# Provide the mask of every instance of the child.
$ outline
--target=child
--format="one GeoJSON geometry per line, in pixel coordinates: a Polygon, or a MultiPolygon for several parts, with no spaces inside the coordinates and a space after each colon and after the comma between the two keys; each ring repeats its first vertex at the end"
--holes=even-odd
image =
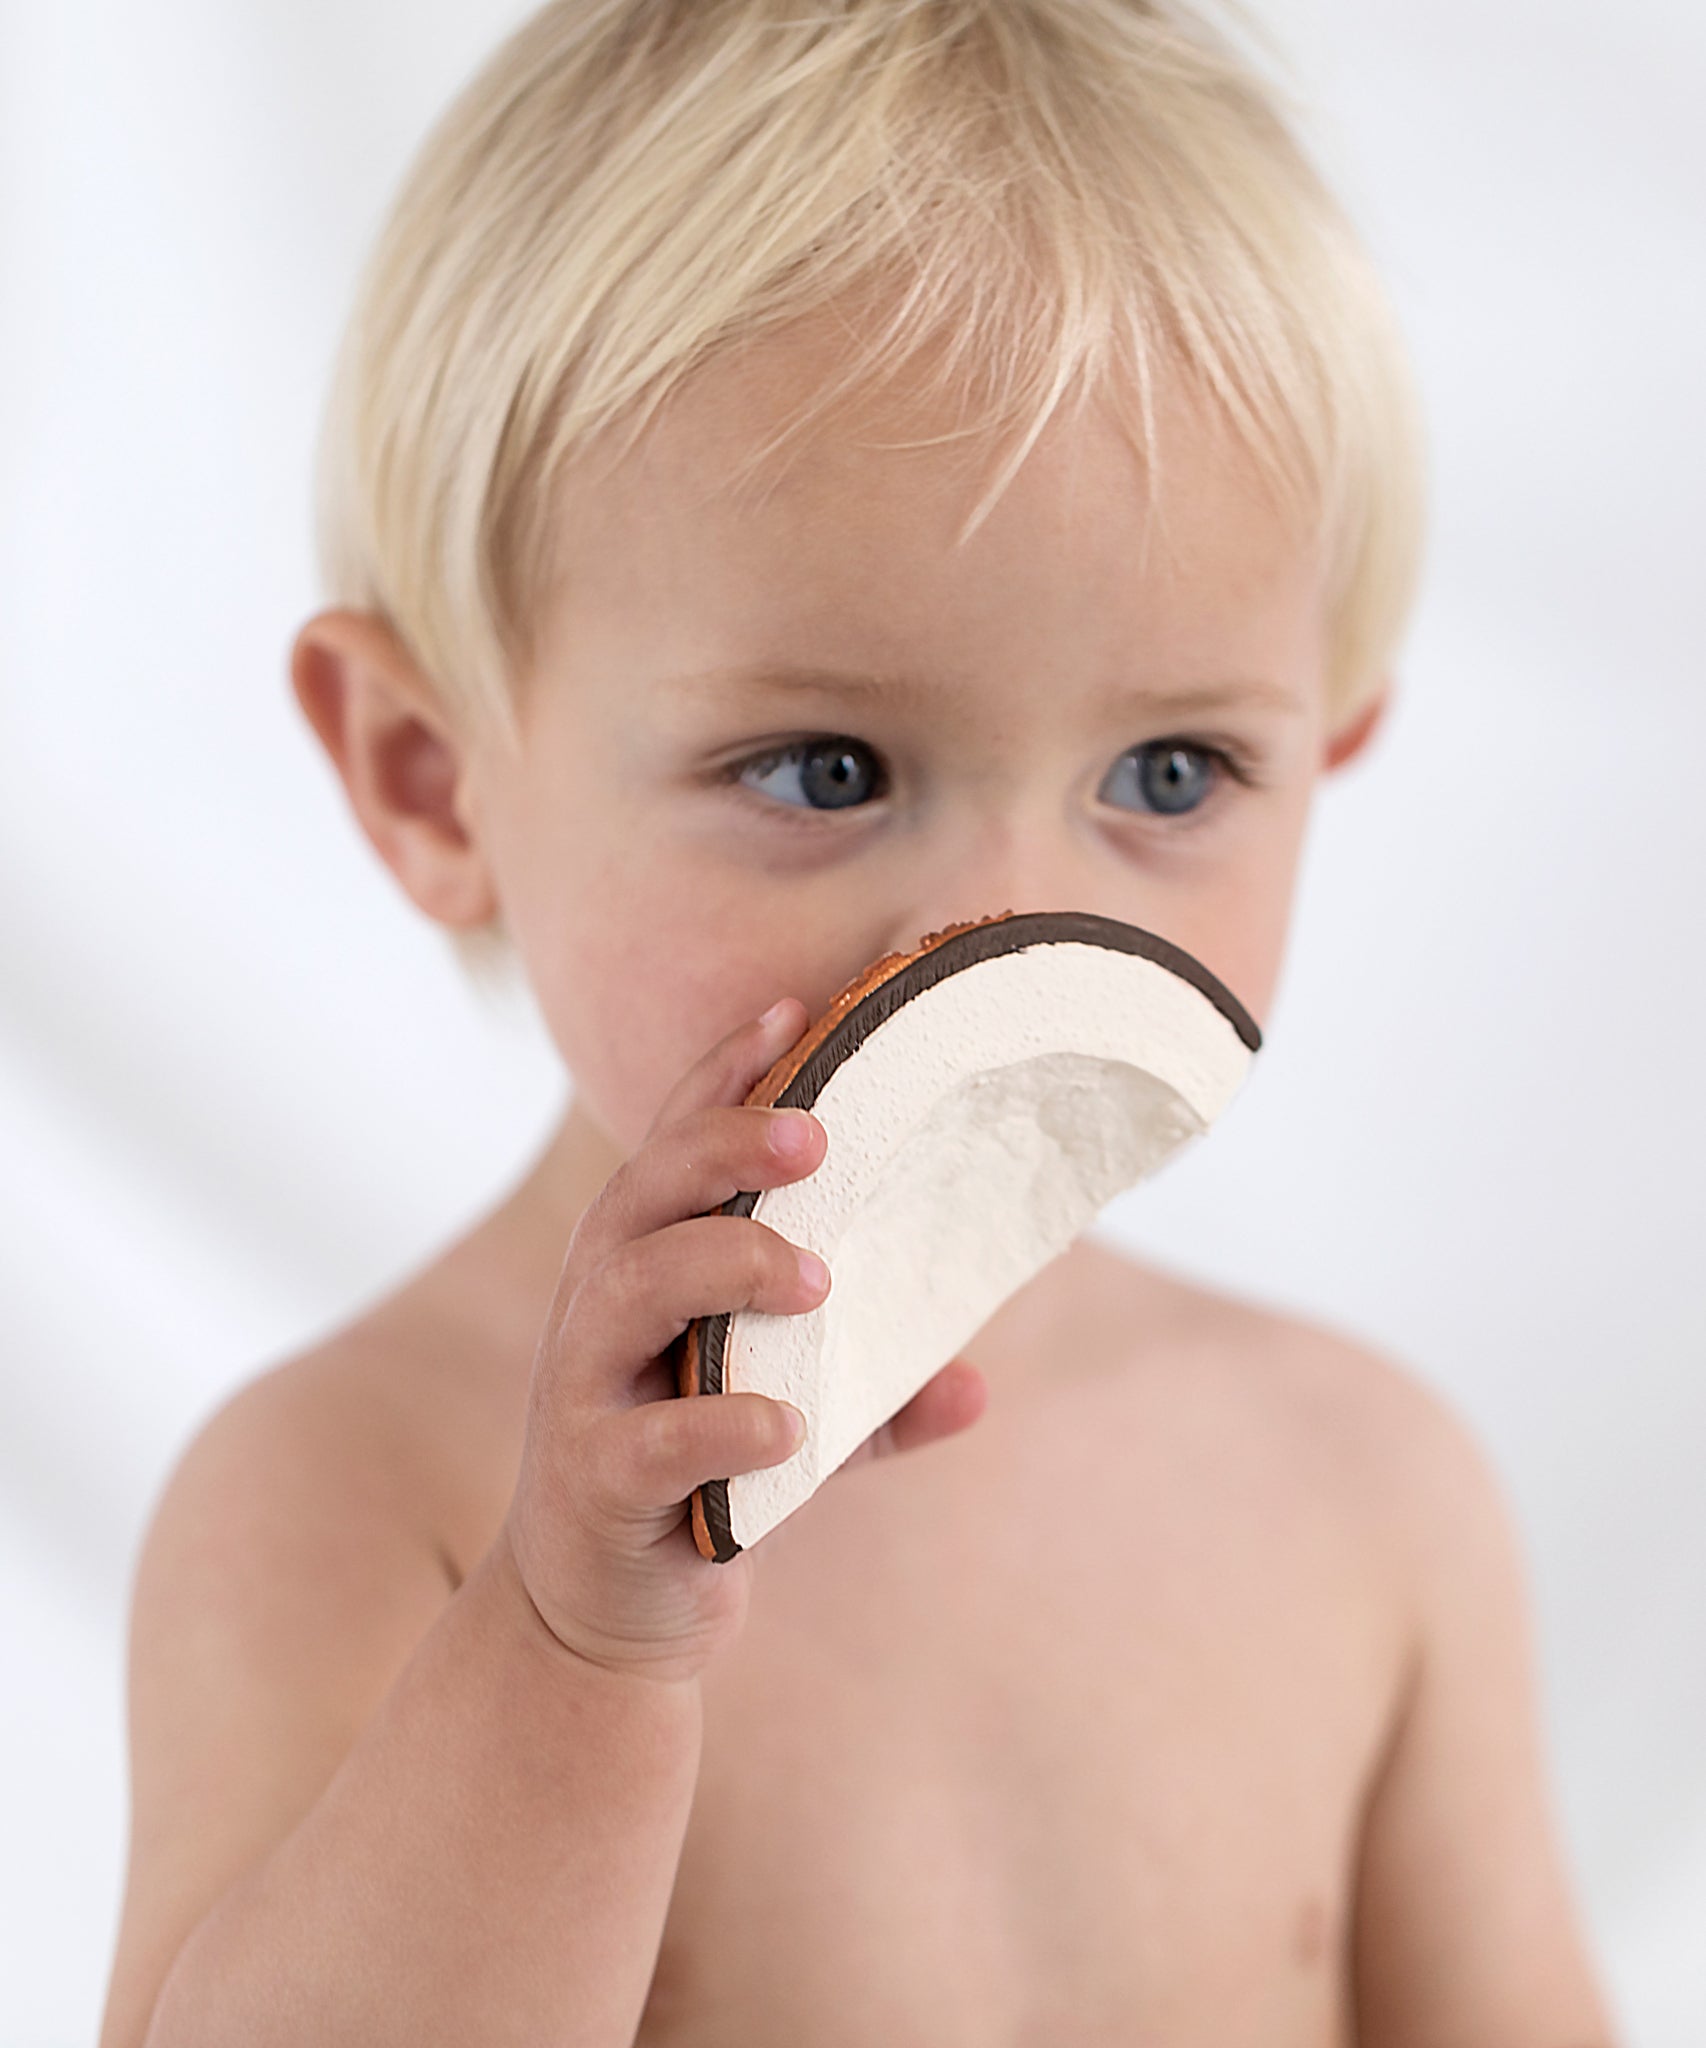
{"type": "Polygon", "coordinates": [[[478,976],[518,959],[574,1082],[563,1124],[503,1205],[355,1324],[249,1384],[190,1447],[155,1516],[135,1588],[132,1859],[104,2044],[1110,2043],[1582,2048],[1611,2039],[1549,1820],[1519,1548],[1491,1470],[1455,1415],[1404,1369],[1329,1328],[1215,1294],[1083,1235],[784,1525],[726,1566],[697,1554],[684,1505],[695,1485],[790,1457],[792,1410],[756,1394],[674,1400],[665,1354],[689,1317],[739,1305],[797,1314],[824,1298],[781,1237],[720,1203],[815,1171],[828,1141],[814,1117],[745,1108],[743,1095],[853,973],[933,929],[1000,910],[1089,909],[1183,944],[1266,1024],[1316,778],[1364,749],[1380,715],[1419,557],[1420,449],[1400,351],[1357,243],[1245,60],[1170,0],[555,0],[506,42],[430,137],[374,253],[328,411],[321,532],[334,603],[300,631],[294,688],[378,854],[478,976]]]}

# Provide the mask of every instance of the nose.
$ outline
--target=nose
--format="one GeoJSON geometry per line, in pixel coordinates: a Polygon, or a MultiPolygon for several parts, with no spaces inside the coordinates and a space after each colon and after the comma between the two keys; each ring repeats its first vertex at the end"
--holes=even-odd
{"type": "Polygon", "coordinates": [[[936,857],[924,856],[926,886],[891,910],[885,950],[911,953],[927,934],[995,915],[1069,911],[1088,912],[1136,922],[1130,869],[1114,875],[1106,852],[1087,834],[1079,838],[1062,819],[1002,820],[984,821],[958,849],[943,848],[936,857]]]}

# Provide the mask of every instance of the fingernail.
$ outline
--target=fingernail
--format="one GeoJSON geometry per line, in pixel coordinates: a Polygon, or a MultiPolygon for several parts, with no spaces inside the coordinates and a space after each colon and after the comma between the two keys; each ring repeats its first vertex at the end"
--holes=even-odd
{"type": "Polygon", "coordinates": [[[792,1444],[796,1448],[803,1443],[807,1434],[807,1421],[804,1413],[791,1403],[783,1402],[779,1404],[785,1411],[789,1436],[792,1444]]]}
{"type": "Polygon", "coordinates": [[[790,999],[785,997],[779,1000],[763,1013],[759,1020],[762,1029],[767,1033],[778,1023],[789,1005],[790,999]]]}
{"type": "Polygon", "coordinates": [[[780,1157],[795,1160],[803,1159],[810,1150],[813,1140],[812,1120],[807,1112],[795,1109],[771,1113],[768,1136],[771,1149],[780,1157]]]}
{"type": "Polygon", "coordinates": [[[798,1262],[802,1276],[809,1286],[818,1290],[828,1288],[830,1277],[826,1264],[815,1254],[802,1248],[797,1250],[798,1262]]]}

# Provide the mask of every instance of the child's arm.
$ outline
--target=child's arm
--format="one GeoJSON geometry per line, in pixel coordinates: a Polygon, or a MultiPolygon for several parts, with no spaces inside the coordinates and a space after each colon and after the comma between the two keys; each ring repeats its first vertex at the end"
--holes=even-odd
{"type": "Polygon", "coordinates": [[[103,2048],[212,2048],[544,2041],[628,2048],[645,2007],[696,1781],[702,1734],[699,1671],[743,1626],[751,1562],[708,1563],[684,1526],[684,1500],[705,1480],[779,1462],[793,1451],[785,1405],[753,1393],[675,1399],[667,1347],[693,1316],[736,1304],[789,1314],[821,1299],[787,1241],[752,1218],[710,1214],[737,1189],[773,1185],[815,1168],[824,1135],[814,1121],[806,1155],[780,1158],[769,1142],[779,1120],[743,1099],[805,1019],[790,1002],[719,1042],[681,1079],[647,1136],[576,1223],[533,1365],[518,1479],[496,1540],[456,1592],[438,1554],[434,1436],[409,1421],[431,1392],[428,1331],[375,1371],[372,1337],[332,1347],[264,1377],[217,1416],[192,1447],[157,1514],[138,1577],[132,1645],[133,1858],[103,2048]]]}
{"type": "Polygon", "coordinates": [[[1395,1498],[1416,1607],[1408,1688],[1366,1811],[1357,1890],[1354,1952],[1357,2040],[1372,2048],[1609,2048],[1615,2035],[1583,1943],[1550,1812],[1520,1548],[1490,1463],[1452,1410],[1414,1381],[1402,1400],[1395,1498]]]}
{"type": "Polygon", "coordinates": [[[138,1578],[132,1672],[134,1815],[130,1881],[102,2048],[358,2043],[631,2042],[652,1972],[697,1776],[701,1724],[698,1680],[662,1683],[605,1671],[570,1654],[542,1626],[500,1540],[455,1596],[428,1553],[404,1555],[397,1523],[374,1499],[376,1472],[329,1442],[311,1474],[312,1434],[264,1384],[202,1435],[156,1519],[138,1578]]]}
{"type": "MultiPolygon", "coordinates": [[[[773,1134],[801,1115],[745,1105],[746,1094],[807,1021],[791,998],[714,1045],[670,1093],[650,1131],[576,1223],[533,1366],[518,1479],[497,1540],[454,1595],[441,1562],[420,1440],[395,1414],[431,1396],[418,1370],[365,1375],[360,1351],[312,1355],[257,1382],[202,1432],[160,1506],[137,1580],[132,1661],[133,1857],[102,2048],[317,2048],[532,2043],[629,2048],[643,2012],[695,1789],[702,1732],[699,1673],[745,1624],[751,1559],[707,1562],[685,1525],[687,1498],[704,1481],[778,1464],[795,1450],[786,1404],[749,1391],[678,1400],[667,1350],[692,1317],[736,1305],[797,1314],[824,1297],[787,1241],[754,1218],[714,1213],[738,1190],[772,1187],[816,1169],[826,1134],[809,1116],[805,1153],[777,1151],[773,1134]]],[[[874,1453],[922,1445],[976,1420],[946,1369],[870,1441],[874,1453]]]]}

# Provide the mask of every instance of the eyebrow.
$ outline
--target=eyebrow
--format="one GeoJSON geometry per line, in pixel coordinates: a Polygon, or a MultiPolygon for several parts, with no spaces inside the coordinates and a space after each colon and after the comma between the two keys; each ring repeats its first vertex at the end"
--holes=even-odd
{"type": "MultiPolygon", "coordinates": [[[[661,679],[659,689],[678,692],[719,687],[738,693],[796,695],[833,694],[886,703],[928,697],[933,686],[925,679],[905,673],[839,669],[815,665],[777,664],[732,664],[661,679]]],[[[1295,715],[1304,709],[1292,691],[1267,679],[1246,676],[1159,691],[1130,685],[1105,691],[1096,708],[1110,710],[1126,708],[1169,716],[1249,705],[1295,715]]]]}

